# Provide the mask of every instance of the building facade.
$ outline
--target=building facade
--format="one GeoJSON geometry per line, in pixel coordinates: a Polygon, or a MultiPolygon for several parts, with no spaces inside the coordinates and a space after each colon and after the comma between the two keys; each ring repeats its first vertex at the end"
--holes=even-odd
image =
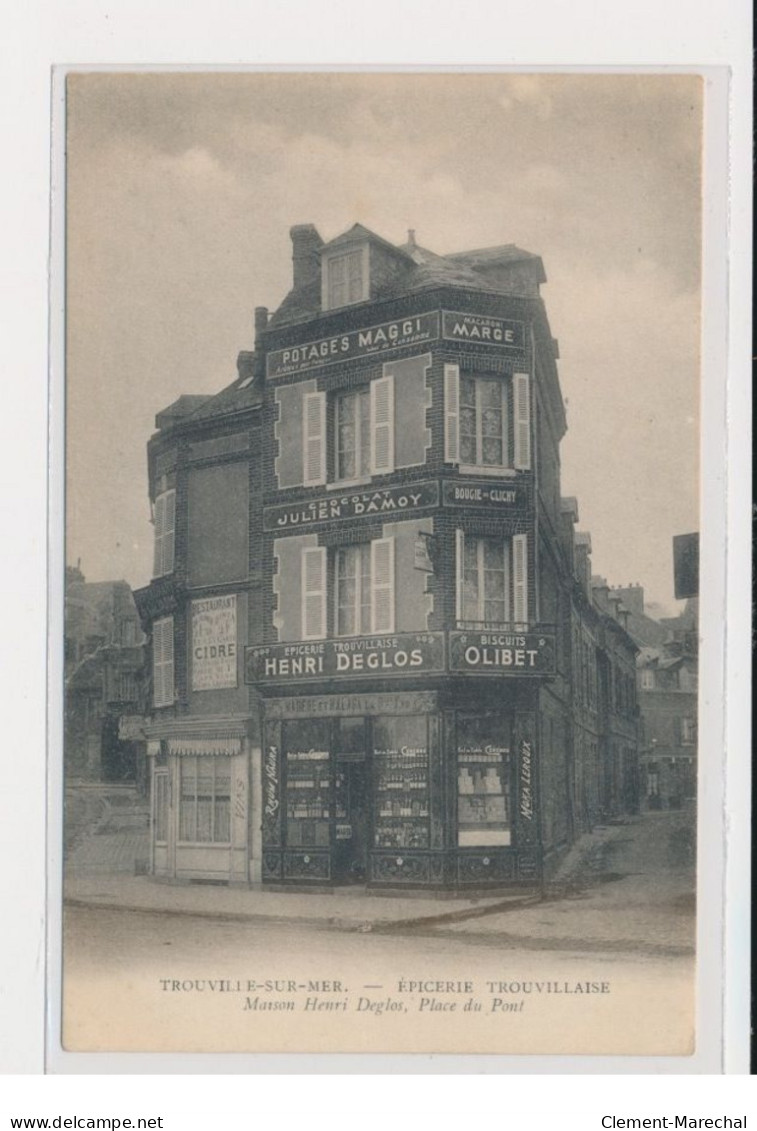
{"type": "Polygon", "coordinates": [[[158,874],[267,884],[470,889],[539,881],[582,829],[633,804],[627,781],[636,773],[634,647],[611,603],[603,610],[593,596],[587,546],[573,528],[578,510],[560,496],[559,444],[566,427],[553,340],[538,287],[545,279],[541,259],[511,245],[441,257],[409,242],[397,248],[359,225],[326,245],[311,224],[293,228],[293,288],[275,313],[257,308],[255,352],[239,354],[237,380],[215,398],[182,398],[157,418],[158,432],[149,445],[151,495],[156,529],[156,577],[136,598],[153,643],[153,869],[158,874]],[[615,673],[631,671],[631,689],[615,698],[615,673]]]}
{"type": "Polygon", "coordinates": [[[64,741],[67,781],[126,783],[136,785],[142,793],[147,787],[143,724],[145,705],[144,671],[145,667],[144,639],[131,589],[125,581],[87,582],[78,565],[66,568],[64,656],[65,700],[64,741]]]}

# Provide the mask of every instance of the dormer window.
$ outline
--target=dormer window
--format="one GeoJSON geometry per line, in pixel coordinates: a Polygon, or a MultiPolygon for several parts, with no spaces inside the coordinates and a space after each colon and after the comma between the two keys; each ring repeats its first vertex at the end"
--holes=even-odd
{"type": "Polygon", "coordinates": [[[331,310],[367,300],[369,296],[368,275],[368,244],[343,252],[337,252],[323,257],[323,272],[322,303],[324,310],[331,310]]]}

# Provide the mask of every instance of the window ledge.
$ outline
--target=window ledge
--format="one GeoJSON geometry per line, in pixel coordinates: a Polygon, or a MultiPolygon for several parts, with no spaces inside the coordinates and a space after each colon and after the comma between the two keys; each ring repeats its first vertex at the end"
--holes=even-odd
{"type": "Polygon", "coordinates": [[[503,478],[515,478],[518,474],[515,469],[502,467],[494,467],[486,465],[468,465],[458,464],[458,470],[461,474],[503,478]]]}
{"type": "Polygon", "coordinates": [[[372,477],[368,476],[363,478],[332,482],[325,485],[326,491],[349,491],[355,488],[370,485],[372,482],[372,477]]]}

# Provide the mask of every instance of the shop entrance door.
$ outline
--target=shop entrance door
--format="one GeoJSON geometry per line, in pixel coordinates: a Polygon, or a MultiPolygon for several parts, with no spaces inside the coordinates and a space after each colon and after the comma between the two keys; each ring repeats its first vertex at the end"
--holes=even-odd
{"type": "Polygon", "coordinates": [[[367,807],[368,797],[367,766],[364,758],[338,758],[336,762],[334,874],[334,881],[339,884],[362,884],[366,882],[368,837],[367,833],[368,813],[367,807]]]}

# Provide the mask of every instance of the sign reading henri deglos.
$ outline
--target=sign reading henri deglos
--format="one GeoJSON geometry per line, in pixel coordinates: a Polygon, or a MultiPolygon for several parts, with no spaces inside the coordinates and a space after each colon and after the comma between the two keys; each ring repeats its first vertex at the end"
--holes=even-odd
{"type": "Polygon", "coordinates": [[[416,673],[440,672],[444,670],[444,643],[443,632],[400,633],[369,637],[357,637],[348,639],[299,642],[248,647],[245,651],[245,678],[247,683],[276,683],[294,679],[317,680],[333,676],[378,678],[416,673]]]}
{"type": "Polygon", "coordinates": [[[237,687],[237,617],[236,594],[192,601],[192,691],[198,691],[233,687],[237,687]]]}

